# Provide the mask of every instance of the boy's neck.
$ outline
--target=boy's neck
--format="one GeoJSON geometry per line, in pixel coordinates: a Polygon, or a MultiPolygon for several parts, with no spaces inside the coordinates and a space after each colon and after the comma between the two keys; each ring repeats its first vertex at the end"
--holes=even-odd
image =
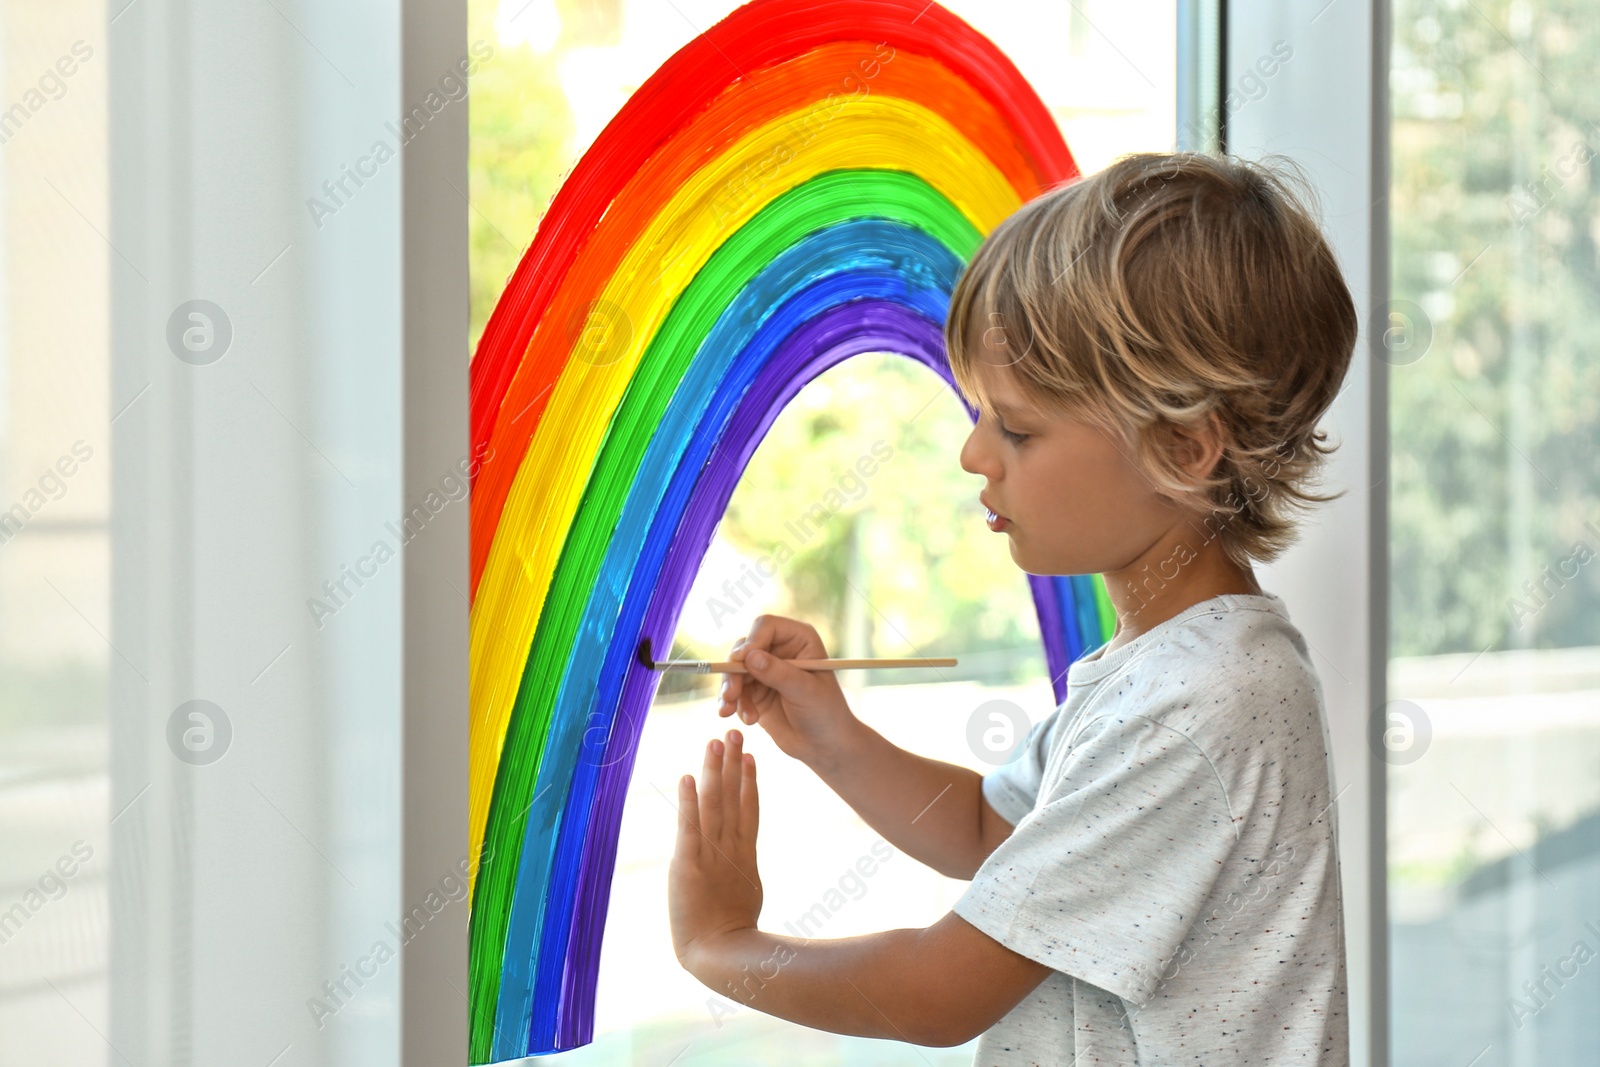
{"type": "Polygon", "coordinates": [[[1197,603],[1222,594],[1262,595],[1251,568],[1236,564],[1222,551],[1219,540],[1199,538],[1189,523],[1179,522],[1125,569],[1104,573],[1104,582],[1119,622],[1107,651],[1118,648],[1197,603]]]}

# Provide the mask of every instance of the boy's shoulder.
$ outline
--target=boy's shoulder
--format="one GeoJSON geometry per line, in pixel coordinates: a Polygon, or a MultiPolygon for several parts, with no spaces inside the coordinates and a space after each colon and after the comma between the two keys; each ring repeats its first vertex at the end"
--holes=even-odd
{"type": "Polygon", "coordinates": [[[1188,739],[1216,765],[1277,759],[1312,748],[1322,758],[1325,743],[1323,693],[1304,638],[1291,621],[1281,599],[1273,595],[1226,594],[1195,604],[1122,648],[1100,656],[1069,674],[1069,684],[1083,687],[1083,698],[1069,730],[1072,740],[1099,732],[1135,729],[1138,723],[1153,721],[1188,739]]]}

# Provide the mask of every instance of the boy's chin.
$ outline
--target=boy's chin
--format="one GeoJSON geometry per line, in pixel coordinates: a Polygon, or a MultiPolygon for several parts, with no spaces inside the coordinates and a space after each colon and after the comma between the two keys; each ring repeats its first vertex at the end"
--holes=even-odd
{"type": "Polygon", "coordinates": [[[1048,576],[1049,572],[1042,563],[1031,559],[1030,554],[1019,546],[1014,535],[1007,535],[1007,542],[1009,551],[1014,563],[1026,574],[1037,576],[1048,576]]]}
{"type": "Polygon", "coordinates": [[[1024,573],[1034,576],[1049,577],[1081,575],[1097,573],[1084,562],[1065,555],[1040,559],[1026,547],[1020,546],[1015,536],[1008,537],[1011,555],[1014,562],[1024,573]]]}

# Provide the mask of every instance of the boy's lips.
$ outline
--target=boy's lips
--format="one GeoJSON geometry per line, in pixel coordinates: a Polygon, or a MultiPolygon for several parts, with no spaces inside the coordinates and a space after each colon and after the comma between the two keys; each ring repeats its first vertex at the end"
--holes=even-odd
{"type": "Polygon", "coordinates": [[[1006,517],[999,514],[980,496],[979,501],[986,511],[986,521],[990,529],[995,532],[1002,532],[1011,526],[1010,520],[1006,517]]]}

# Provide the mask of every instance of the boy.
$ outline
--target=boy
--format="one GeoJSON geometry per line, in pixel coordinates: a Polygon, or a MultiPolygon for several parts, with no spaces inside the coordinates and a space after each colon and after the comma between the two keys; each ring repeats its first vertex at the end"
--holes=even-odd
{"type": "Polygon", "coordinates": [[[959,460],[986,480],[980,500],[1020,568],[1032,574],[1103,574],[1119,623],[1111,641],[1070,665],[1066,701],[1029,731],[1013,761],[985,775],[899,750],[852,715],[833,674],[793,669],[786,660],[827,655],[814,629],[794,620],[762,616],[731,653],[750,673],[726,677],[719,714],[764,727],[782,751],[807,763],[887,841],[944,874],[972,881],[950,913],[929,927],[824,941],[760,932],[755,770],[737,729],[708,745],[701,781],[680,779],[678,840],[669,878],[669,912],[679,961],[711,989],[812,1028],[947,1047],[979,1037],[978,1067],[1047,1064],[1347,1064],[1346,970],[1321,684],[1281,600],[1257,586],[1251,560],[1272,560],[1293,539],[1293,509],[1322,500],[1309,486],[1330,446],[1315,424],[1336,397],[1357,337],[1356,313],[1335,259],[1287,176],[1268,166],[1199,155],[1139,154],[1027,203],[984,241],[953,293],[945,334],[956,379],[981,413],[959,460]]]}

